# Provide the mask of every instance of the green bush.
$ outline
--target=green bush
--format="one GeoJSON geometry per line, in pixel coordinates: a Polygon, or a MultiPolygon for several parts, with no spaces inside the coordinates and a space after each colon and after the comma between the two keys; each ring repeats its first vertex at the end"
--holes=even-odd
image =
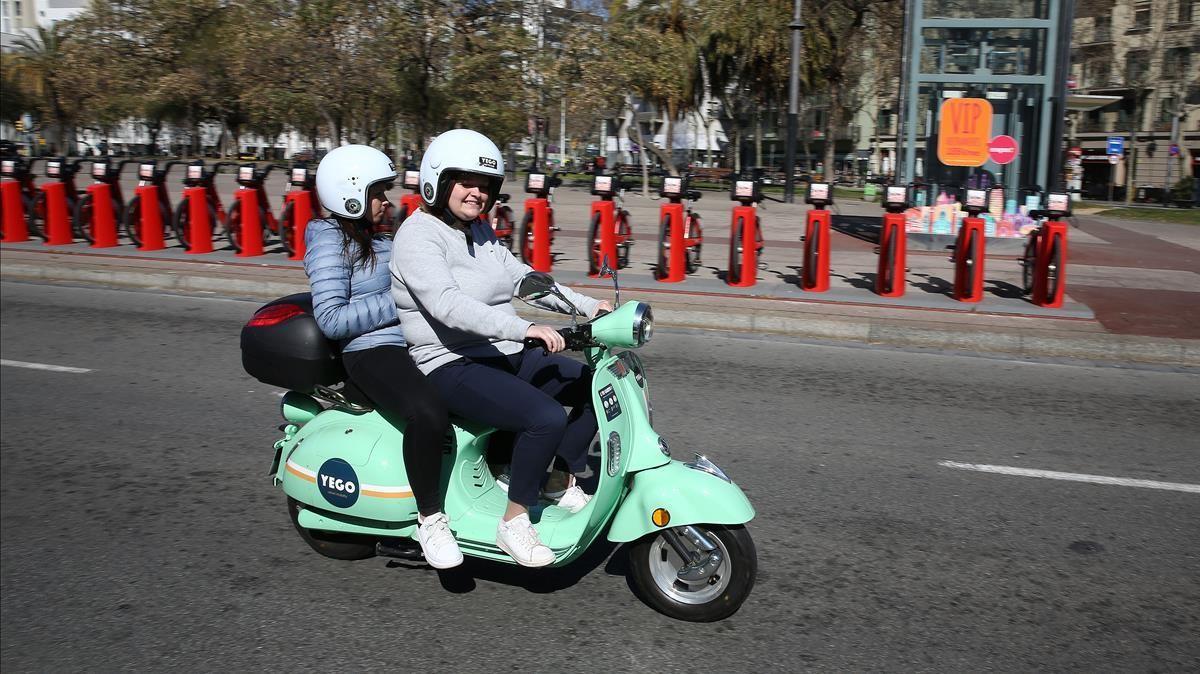
{"type": "Polygon", "coordinates": [[[1185,176],[1175,183],[1171,191],[1173,199],[1181,201],[1188,201],[1193,199],[1195,178],[1192,176],[1185,176]]]}

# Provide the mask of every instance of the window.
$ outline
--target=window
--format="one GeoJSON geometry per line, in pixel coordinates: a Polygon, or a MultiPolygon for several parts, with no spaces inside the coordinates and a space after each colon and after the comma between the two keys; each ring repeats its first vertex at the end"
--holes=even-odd
{"type": "Polygon", "coordinates": [[[1103,87],[1108,86],[1111,82],[1111,62],[1107,57],[1090,61],[1085,64],[1084,71],[1084,80],[1081,86],[1088,87],[1103,87]]]}
{"type": "Polygon", "coordinates": [[[1186,79],[1190,71],[1191,50],[1187,47],[1177,47],[1166,50],[1163,63],[1163,77],[1166,79],[1172,79],[1181,80],[1186,79]]]}
{"type": "Polygon", "coordinates": [[[1177,15],[1177,23],[1189,23],[1193,21],[1194,0],[1179,0],[1177,15]]]}
{"type": "Polygon", "coordinates": [[[1171,122],[1175,112],[1176,106],[1175,98],[1171,97],[1163,97],[1161,101],[1158,121],[1163,122],[1171,122]]]}
{"type": "Polygon", "coordinates": [[[1147,52],[1140,50],[1129,51],[1126,58],[1125,81],[1125,85],[1136,85],[1145,84],[1146,77],[1148,70],[1148,57],[1147,52]]]}
{"type": "Polygon", "coordinates": [[[1096,16],[1094,19],[1094,29],[1093,42],[1099,43],[1111,41],[1111,16],[1106,15],[1102,16],[1096,16]]]}
{"type": "Polygon", "coordinates": [[[1151,8],[1148,2],[1135,6],[1134,21],[1133,29],[1138,30],[1150,29],[1151,17],[1151,8]]]}

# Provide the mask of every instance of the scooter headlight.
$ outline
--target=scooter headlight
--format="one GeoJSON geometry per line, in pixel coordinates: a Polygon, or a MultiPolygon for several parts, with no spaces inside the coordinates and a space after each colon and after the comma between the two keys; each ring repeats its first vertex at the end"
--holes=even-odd
{"type": "Polygon", "coordinates": [[[732,483],[731,479],[717,466],[701,454],[696,453],[694,461],[684,463],[685,467],[707,473],[715,476],[729,483],[732,483]]]}
{"type": "Polygon", "coordinates": [[[653,334],[653,321],[652,312],[650,306],[646,304],[640,304],[637,312],[634,317],[635,323],[634,327],[635,341],[639,347],[649,342],[653,334]]]}

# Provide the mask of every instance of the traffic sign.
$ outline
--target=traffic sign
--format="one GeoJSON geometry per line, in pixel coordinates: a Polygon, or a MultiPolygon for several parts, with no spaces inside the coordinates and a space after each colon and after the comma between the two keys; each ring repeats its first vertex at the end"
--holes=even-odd
{"type": "Polygon", "coordinates": [[[1109,155],[1108,160],[1110,164],[1115,165],[1119,163],[1121,159],[1121,155],[1109,155]]]}
{"type": "Polygon", "coordinates": [[[1001,165],[1005,165],[1010,163],[1015,160],[1018,155],[1019,149],[1016,140],[1007,135],[999,135],[992,139],[988,146],[989,155],[992,161],[1001,165]]]}
{"type": "Polygon", "coordinates": [[[1180,149],[1178,144],[1172,143],[1169,148],[1169,156],[1178,156],[1180,153],[1180,149]]]}
{"type": "Polygon", "coordinates": [[[1110,136],[1107,140],[1107,154],[1112,155],[1120,155],[1124,154],[1124,138],[1120,136],[1110,136]]]}
{"type": "Polygon", "coordinates": [[[948,166],[958,166],[975,167],[983,165],[989,158],[989,143],[992,126],[992,106],[989,100],[972,98],[951,98],[944,101],[940,110],[937,156],[941,163],[948,166]]]}

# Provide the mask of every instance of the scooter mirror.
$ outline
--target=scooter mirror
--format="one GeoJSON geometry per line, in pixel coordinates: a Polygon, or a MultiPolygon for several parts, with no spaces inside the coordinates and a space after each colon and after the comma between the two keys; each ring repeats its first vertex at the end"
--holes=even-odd
{"type": "Polygon", "coordinates": [[[517,296],[527,300],[534,299],[539,299],[548,295],[552,294],[555,284],[554,280],[550,275],[543,272],[534,271],[526,275],[519,284],[517,296]]]}

